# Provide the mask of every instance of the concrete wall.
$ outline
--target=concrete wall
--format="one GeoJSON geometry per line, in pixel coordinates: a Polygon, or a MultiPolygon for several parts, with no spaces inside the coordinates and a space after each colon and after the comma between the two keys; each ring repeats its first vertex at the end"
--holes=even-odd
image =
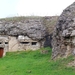
{"type": "Polygon", "coordinates": [[[0,48],[3,48],[4,50],[3,56],[5,56],[5,55],[8,50],[9,46],[8,42],[9,40],[8,36],[4,35],[2,36],[0,36],[0,48]]]}
{"type": "Polygon", "coordinates": [[[40,44],[41,43],[37,42],[32,41],[34,42],[28,42],[24,41],[26,42],[20,42],[19,45],[19,50],[36,50],[40,48],[40,44]]]}
{"type": "Polygon", "coordinates": [[[32,40],[32,39],[26,36],[21,35],[17,37],[13,36],[0,36],[0,48],[3,48],[4,50],[3,56],[7,55],[6,54],[6,52],[12,52],[19,51],[32,50],[36,50],[41,48],[41,42],[35,41],[37,40],[32,40]]]}
{"type": "Polygon", "coordinates": [[[16,51],[29,50],[36,50],[40,48],[41,47],[39,42],[37,41],[35,41],[30,38],[29,37],[20,35],[21,36],[16,37],[12,36],[9,36],[9,49],[8,50],[9,52],[16,51]]]}
{"type": "Polygon", "coordinates": [[[40,43],[37,41],[35,41],[30,38],[26,36],[20,36],[18,37],[19,43],[19,50],[36,50],[40,48],[40,43]]]}
{"type": "Polygon", "coordinates": [[[13,36],[9,36],[9,50],[7,51],[11,52],[14,51],[18,51],[18,42],[17,38],[13,36]]]}

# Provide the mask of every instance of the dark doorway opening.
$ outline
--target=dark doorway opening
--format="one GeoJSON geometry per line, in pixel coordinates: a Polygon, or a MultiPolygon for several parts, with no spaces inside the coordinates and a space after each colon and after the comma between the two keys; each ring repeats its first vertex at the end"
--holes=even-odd
{"type": "Polygon", "coordinates": [[[52,34],[48,35],[44,38],[46,39],[44,43],[44,47],[51,47],[52,49],[51,41],[52,43],[52,34]]]}
{"type": "Polygon", "coordinates": [[[0,58],[3,57],[4,49],[5,48],[0,48],[0,58]]]}

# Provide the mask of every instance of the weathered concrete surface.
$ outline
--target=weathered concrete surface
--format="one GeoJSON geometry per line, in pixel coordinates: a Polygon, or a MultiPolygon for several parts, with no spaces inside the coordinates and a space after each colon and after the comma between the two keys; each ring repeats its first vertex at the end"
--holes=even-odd
{"type": "Polygon", "coordinates": [[[5,56],[9,46],[8,43],[9,39],[8,36],[0,36],[0,49],[3,48],[3,56],[5,56]]]}
{"type": "Polygon", "coordinates": [[[18,21],[16,21],[12,20],[14,21],[9,21],[1,20],[0,23],[0,34],[2,34],[12,36],[25,35],[29,36],[30,38],[39,40],[43,39],[46,35],[46,28],[42,23],[42,22],[39,18],[37,19],[38,18],[35,19],[31,18],[33,19],[28,19],[24,20],[20,21],[22,20],[18,21]]]}
{"type": "Polygon", "coordinates": [[[9,52],[18,51],[19,44],[18,46],[19,43],[16,37],[12,36],[9,36],[9,40],[8,44],[9,46],[7,52],[9,52]]]}
{"type": "Polygon", "coordinates": [[[51,44],[52,36],[51,38],[55,25],[58,18],[58,16],[47,16],[45,17],[14,17],[10,18],[0,19],[0,35],[1,35],[15,36],[18,37],[20,35],[28,36],[30,38],[34,40],[38,40],[39,41],[43,39],[45,40],[45,43],[44,41],[42,46],[47,47],[48,46],[52,47],[51,44]]]}
{"type": "Polygon", "coordinates": [[[59,18],[54,31],[53,35],[52,46],[53,46],[52,53],[52,59],[62,57],[66,57],[70,55],[75,55],[75,1],[73,4],[68,7],[64,10],[63,11],[59,18]]]}

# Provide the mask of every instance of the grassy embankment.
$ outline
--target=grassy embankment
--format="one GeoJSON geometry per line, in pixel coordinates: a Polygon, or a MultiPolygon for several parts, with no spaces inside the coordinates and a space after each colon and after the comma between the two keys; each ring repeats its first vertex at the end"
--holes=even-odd
{"type": "Polygon", "coordinates": [[[51,60],[51,49],[49,48],[45,48],[45,50],[49,50],[49,53],[47,54],[42,54],[41,55],[40,50],[34,51],[18,52],[8,53],[7,54],[5,57],[1,58],[0,59],[0,75],[75,75],[75,67],[69,67],[65,66],[71,61],[74,60],[71,56],[65,59],[60,59],[56,61],[51,60]]]}

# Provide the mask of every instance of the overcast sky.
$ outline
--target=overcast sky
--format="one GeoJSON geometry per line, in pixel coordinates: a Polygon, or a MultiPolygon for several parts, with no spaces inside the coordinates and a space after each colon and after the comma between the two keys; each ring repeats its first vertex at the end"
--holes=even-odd
{"type": "Polygon", "coordinates": [[[74,0],[0,0],[0,18],[10,17],[15,16],[49,16],[60,15],[65,8],[74,2],[74,0]]]}

